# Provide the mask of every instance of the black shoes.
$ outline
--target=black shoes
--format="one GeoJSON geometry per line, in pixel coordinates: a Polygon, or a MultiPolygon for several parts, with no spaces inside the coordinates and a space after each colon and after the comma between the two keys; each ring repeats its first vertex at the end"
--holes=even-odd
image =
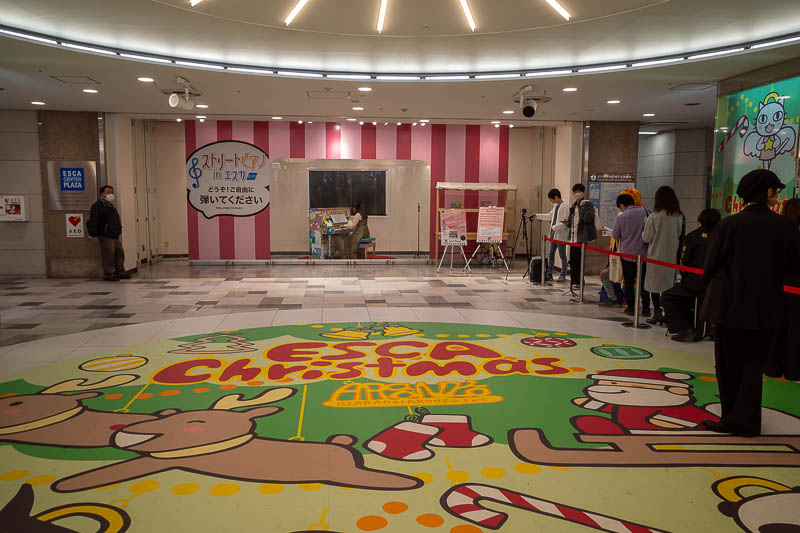
{"type": "Polygon", "coordinates": [[[121,279],[117,276],[114,275],[110,276],[104,276],[103,280],[104,279],[106,281],[110,281],[115,282],[120,280],[121,279]]]}
{"type": "Polygon", "coordinates": [[[696,342],[699,340],[697,335],[694,330],[688,329],[679,332],[671,337],[672,340],[678,342],[696,342]]]}
{"type": "Polygon", "coordinates": [[[663,313],[661,308],[655,308],[654,313],[652,318],[646,321],[649,325],[664,325],[665,323],[663,313]]]}
{"type": "Polygon", "coordinates": [[[131,275],[125,272],[118,272],[120,273],[116,273],[114,276],[120,279],[131,279],[131,275]]]}
{"type": "Polygon", "coordinates": [[[721,422],[706,421],[701,424],[703,428],[707,429],[714,432],[719,433],[731,434],[739,437],[750,438],[758,436],[758,432],[742,430],[721,422]]]}

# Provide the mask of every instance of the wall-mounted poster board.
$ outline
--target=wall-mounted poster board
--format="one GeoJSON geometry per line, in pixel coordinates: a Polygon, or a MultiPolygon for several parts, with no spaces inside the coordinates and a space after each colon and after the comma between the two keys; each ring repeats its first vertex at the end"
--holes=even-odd
{"type": "Polygon", "coordinates": [[[800,76],[763,86],[718,97],[715,136],[711,206],[725,216],[739,212],[745,203],[735,193],[740,179],[747,173],[755,169],[764,168],[774,171],[786,185],[774,210],[779,211],[787,200],[795,195],[798,159],[798,124],[800,120],[800,76]]]}
{"type": "Polygon", "coordinates": [[[635,175],[627,173],[621,174],[597,173],[589,175],[589,200],[593,202],[599,214],[599,218],[603,227],[612,229],[619,211],[616,204],[616,199],[620,193],[624,190],[635,186],[635,175]]]}
{"type": "Polygon", "coordinates": [[[467,235],[466,214],[464,210],[458,209],[440,209],[440,218],[441,244],[444,246],[465,246],[467,242],[467,235]]]}
{"type": "Polygon", "coordinates": [[[503,207],[490,206],[479,208],[477,238],[477,243],[500,243],[503,239],[504,214],[505,210],[503,207]]]}

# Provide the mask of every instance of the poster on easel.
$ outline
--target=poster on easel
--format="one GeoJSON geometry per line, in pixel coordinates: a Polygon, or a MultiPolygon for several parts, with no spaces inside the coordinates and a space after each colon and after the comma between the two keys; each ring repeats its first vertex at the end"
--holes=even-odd
{"type": "Polygon", "coordinates": [[[456,209],[440,209],[440,218],[441,244],[444,246],[465,246],[467,241],[466,232],[467,234],[466,214],[464,210],[456,209]]]}
{"type": "Polygon", "coordinates": [[[488,206],[479,208],[477,239],[477,243],[500,243],[503,238],[504,215],[505,211],[504,207],[488,206]]]}

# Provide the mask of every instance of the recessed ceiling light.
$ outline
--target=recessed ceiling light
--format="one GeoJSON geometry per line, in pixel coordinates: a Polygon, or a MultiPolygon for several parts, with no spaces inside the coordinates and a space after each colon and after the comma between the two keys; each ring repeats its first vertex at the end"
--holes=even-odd
{"type": "Polygon", "coordinates": [[[508,115],[512,114],[515,112],[512,110],[505,110],[501,113],[508,115]]]}
{"type": "Polygon", "coordinates": [[[300,12],[306,4],[308,0],[298,0],[298,1],[292,10],[286,18],[284,22],[288,26],[300,12]]]}
{"type": "Polygon", "coordinates": [[[375,121],[373,121],[372,124],[373,126],[377,126],[377,122],[375,121]]]}
{"type": "Polygon", "coordinates": [[[45,103],[40,101],[31,101],[31,104],[34,105],[42,106],[46,104],[45,103]]]}
{"type": "Polygon", "coordinates": [[[513,124],[509,124],[509,128],[514,128],[514,125],[513,124]]]}
{"type": "Polygon", "coordinates": [[[417,126],[417,123],[415,122],[411,125],[413,126],[417,126]]]}
{"type": "Polygon", "coordinates": [[[569,21],[571,17],[570,13],[562,6],[560,5],[558,1],[554,0],[546,0],[547,3],[562,16],[565,20],[569,21]]]}
{"type": "Polygon", "coordinates": [[[352,118],[347,118],[346,120],[350,122],[354,122],[358,119],[352,118]]]}
{"type": "Polygon", "coordinates": [[[365,92],[371,92],[373,89],[370,87],[360,87],[359,86],[358,91],[365,92]]]}
{"type": "Polygon", "coordinates": [[[377,32],[380,33],[382,32],[384,25],[386,12],[387,8],[388,0],[381,0],[377,24],[377,32]]]}
{"type": "Polygon", "coordinates": [[[397,122],[396,124],[397,126],[401,126],[402,124],[401,122],[397,122]]]}
{"type": "Polygon", "coordinates": [[[313,121],[308,121],[307,124],[313,124],[313,121]]]}
{"type": "Polygon", "coordinates": [[[491,121],[491,124],[500,124],[500,121],[496,120],[495,121],[491,121]]]}
{"type": "Polygon", "coordinates": [[[466,0],[460,0],[460,3],[468,24],[473,32],[475,31],[476,25],[469,6],[466,0]]]}
{"type": "Polygon", "coordinates": [[[305,122],[302,120],[298,120],[297,123],[301,125],[305,122]]]}
{"type": "Polygon", "coordinates": [[[359,121],[359,125],[362,126],[364,125],[364,122],[363,121],[359,121]]]}
{"type": "Polygon", "coordinates": [[[420,126],[424,127],[426,126],[426,122],[425,124],[424,122],[420,124],[420,126]]]}
{"type": "Polygon", "coordinates": [[[419,122],[421,123],[425,123],[430,122],[430,119],[420,119],[419,122]]]}
{"type": "Polygon", "coordinates": [[[495,129],[496,128],[499,128],[500,126],[500,124],[494,124],[495,129]]]}
{"type": "Polygon", "coordinates": [[[200,124],[201,123],[204,123],[205,121],[205,119],[199,119],[200,124]]]}
{"type": "Polygon", "coordinates": [[[578,89],[574,87],[568,87],[561,90],[564,92],[576,92],[578,89]]]}
{"type": "Polygon", "coordinates": [[[196,107],[198,108],[205,109],[209,107],[207,104],[197,104],[196,107]]]}
{"type": "Polygon", "coordinates": [[[151,83],[154,82],[154,79],[149,77],[137,77],[138,81],[147,83],[151,83]]]}
{"type": "Polygon", "coordinates": [[[607,104],[618,104],[622,102],[619,100],[609,100],[608,99],[607,104]]]}
{"type": "Polygon", "coordinates": [[[352,107],[352,110],[357,111],[363,111],[364,109],[363,107],[357,106],[356,107],[352,107]]]}
{"type": "Polygon", "coordinates": [[[201,0],[190,0],[190,3],[192,7],[193,7],[203,1],[201,0]]]}
{"type": "Polygon", "coordinates": [[[175,120],[179,123],[182,122],[182,118],[178,118],[175,120]]]}
{"type": "Polygon", "coordinates": [[[282,120],[283,117],[279,116],[274,116],[270,118],[273,120],[282,120]]]}
{"type": "Polygon", "coordinates": [[[643,117],[653,117],[656,115],[653,113],[645,113],[644,112],[643,117]]]}
{"type": "Polygon", "coordinates": [[[208,118],[204,115],[197,115],[196,118],[199,119],[203,119],[208,118]]]}
{"type": "Polygon", "coordinates": [[[91,94],[95,94],[98,93],[98,90],[94,89],[83,89],[83,91],[82,92],[91,94]]]}

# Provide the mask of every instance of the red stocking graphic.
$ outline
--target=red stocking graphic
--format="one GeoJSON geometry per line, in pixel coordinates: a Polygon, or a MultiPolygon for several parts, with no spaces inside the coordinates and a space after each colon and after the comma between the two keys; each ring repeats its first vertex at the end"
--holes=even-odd
{"type": "Polygon", "coordinates": [[[422,461],[430,458],[435,454],[423,447],[431,438],[441,432],[441,428],[409,421],[403,421],[381,432],[367,441],[363,447],[377,454],[390,459],[409,461],[422,461]]]}
{"type": "Polygon", "coordinates": [[[462,448],[483,446],[491,443],[492,439],[488,436],[474,431],[471,426],[470,417],[465,415],[437,415],[429,414],[422,417],[420,423],[439,428],[443,431],[428,442],[431,446],[450,447],[460,447],[462,448]]]}

